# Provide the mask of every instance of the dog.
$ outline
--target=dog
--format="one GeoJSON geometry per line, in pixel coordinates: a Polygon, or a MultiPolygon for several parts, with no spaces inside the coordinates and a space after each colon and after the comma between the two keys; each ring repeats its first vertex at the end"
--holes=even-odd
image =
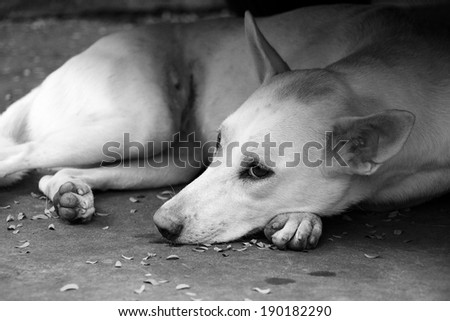
{"type": "Polygon", "coordinates": [[[39,183],[40,190],[52,200],[61,218],[71,221],[89,222],[95,211],[92,190],[153,188],[174,184],[191,183],[154,213],[154,222],[163,236],[176,243],[210,243],[231,241],[261,229],[277,247],[298,250],[316,247],[322,231],[321,217],[338,214],[353,206],[382,210],[414,205],[446,192],[450,185],[449,156],[450,94],[450,30],[441,8],[432,9],[339,5],[304,8],[256,21],[248,12],[245,19],[246,42],[241,19],[235,18],[202,21],[191,24],[162,24],[106,36],[48,76],[41,85],[8,108],[0,117],[0,175],[2,185],[15,183],[30,169],[57,168],[56,174],[43,176],[39,183]],[[109,163],[105,166],[105,144],[124,141],[125,132],[133,142],[153,144],[144,156],[120,143],[112,153],[106,153],[109,163]],[[290,148],[272,148],[269,154],[261,147],[269,135],[270,143],[278,147],[287,142],[290,148]],[[140,161],[144,158],[163,161],[167,166],[156,167],[140,161]],[[189,163],[194,159],[210,166],[178,166],[179,160],[189,163]],[[244,152],[227,153],[234,144],[240,146],[250,142],[244,152]],[[216,142],[216,148],[194,148],[197,142],[216,142]],[[303,163],[289,166],[303,150],[303,163]],[[322,163],[329,151],[334,157],[322,163]],[[330,137],[340,143],[327,145],[330,137]]]}

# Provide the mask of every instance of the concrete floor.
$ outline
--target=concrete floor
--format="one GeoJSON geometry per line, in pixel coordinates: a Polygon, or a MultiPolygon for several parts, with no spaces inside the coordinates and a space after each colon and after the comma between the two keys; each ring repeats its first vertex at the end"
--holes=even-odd
{"type": "MultiPolygon", "coordinates": [[[[255,245],[242,252],[230,250],[225,252],[228,256],[210,249],[203,253],[193,252],[194,246],[172,246],[165,242],[152,223],[151,216],[162,203],[155,195],[161,190],[98,193],[96,199],[97,211],[110,215],[97,217],[88,225],[69,225],[57,219],[31,220],[31,216],[44,213],[46,202],[32,197],[30,192],[37,192],[37,181],[41,174],[34,172],[20,184],[0,191],[0,206],[11,206],[0,210],[0,300],[188,300],[195,298],[206,300],[363,300],[450,300],[450,202],[443,198],[410,210],[402,210],[398,213],[372,213],[352,212],[346,216],[325,220],[324,234],[318,248],[312,251],[300,253],[259,248],[255,245]],[[16,218],[19,211],[27,214],[17,235],[6,228],[11,224],[19,224],[17,220],[6,224],[6,217],[10,214],[16,218]],[[148,284],[142,294],[133,293],[149,278],[170,281],[156,286],[148,284]],[[80,288],[76,291],[60,292],[60,288],[67,283],[76,283],[80,288]],[[272,293],[266,295],[252,291],[253,287],[270,288],[272,293]],[[142,265],[141,261],[150,252],[157,256],[149,259],[150,265],[142,265]],[[182,283],[190,285],[190,289],[176,290],[175,286],[182,283]],[[131,196],[144,196],[139,203],[129,202],[131,196]],[[31,245],[24,249],[15,248],[27,239],[31,245]],[[178,254],[179,260],[166,260],[167,255],[178,254]],[[122,261],[122,268],[114,267],[116,260],[122,261]],[[121,255],[135,257],[130,261],[123,259],[121,255]],[[380,255],[376,258],[368,258],[364,254],[380,255]],[[99,261],[95,264],[86,264],[86,260],[99,261]],[[47,229],[52,222],[56,230],[47,229]]],[[[0,98],[0,110],[38,84],[44,76],[104,33],[133,26],[125,22],[37,20],[31,23],[0,21],[0,98]]],[[[241,242],[233,242],[232,249],[242,248],[241,242]]]]}

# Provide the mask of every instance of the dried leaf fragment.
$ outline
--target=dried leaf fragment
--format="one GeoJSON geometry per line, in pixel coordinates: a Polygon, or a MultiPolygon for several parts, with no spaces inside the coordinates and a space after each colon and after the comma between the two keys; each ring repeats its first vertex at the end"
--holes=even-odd
{"type": "Polygon", "coordinates": [[[133,203],[138,203],[139,201],[137,198],[131,197],[130,196],[129,201],[133,203]]]}
{"type": "Polygon", "coordinates": [[[179,256],[175,255],[168,255],[170,256],[166,257],[166,260],[178,260],[179,258],[179,256]]]}
{"type": "Polygon", "coordinates": [[[41,219],[45,220],[49,218],[47,215],[43,214],[38,214],[33,216],[32,216],[31,220],[36,220],[41,219]]]}
{"type": "Polygon", "coordinates": [[[111,215],[108,213],[95,212],[95,216],[104,217],[111,215]]]}
{"type": "Polygon", "coordinates": [[[185,292],[186,295],[191,296],[195,296],[198,294],[191,292],[185,292]]]}
{"type": "Polygon", "coordinates": [[[13,232],[16,228],[16,226],[12,224],[13,225],[8,225],[7,228],[7,230],[12,230],[13,232]]]}
{"type": "Polygon", "coordinates": [[[17,229],[12,232],[13,234],[17,234],[21,231],[17,229]]]}
{"type": "Polygon", "coordinates": [[[134,292],[135,293],[139,295],[143,293],[145,290],[145,285],[142,285],[139,289],[135,289],[134,292]]]}
{"type": "Polygon", "coordinates": [[[54,224],[50,224],[48,227],[49,230],[55,230],[55,228],[54,224]]]}
{"type": "Polygon", "coordinates": [[[98,260],[88,260],[84,263],[89,264],[97,264],[98,262],[98,260]]]}
{"type": "Polygon", "coordinates": [[[14,218],[11,214],[7,216],[6,221],[7,222],[15,221],[14,220],[14,218]]]}
{"type": "Polygon", "coordinates": [[[380,255],[376,254],[368,254],[364,253],[364,256],[369,259],[375,259],[380,257],[380,255]]]}
{"type": "Polygon", "coordinates": [[[101,229],[105,230],[109,229],[109,226],[106,226],[101,229]]]}
{"type": "Polygon", "coordinates": [[[146,283],[156,286],[162,284],[170,282],[167,280],[162,280],[158,281],[154,279],[147,279],[143,282],[146,283]]]}
{"type": "Polygon", "coordinates": [[[25,213],[21,212],[17,215],[17,220],[19,221],[25,219],[26,217],[25,213]]]}
{"type": "Polygon", "coordinates": [[[122,263],[120,261],[116,261],[115,266],[117,268],[121,268],[122,267],[122,263]]]}
{"type": "Polygon", "coordinates": [[[137,209],[131,209],[130,212],[132,214],[136,213],[137,211],[137,209]]]}
{"type": "Polygon", "coordinates": [[[179,284],[176,286],[176,290],[179,290],[188,289],[191,287],[187,284],[179,284]]]}
{"type": "Polygon", "coordinates": [[[254,287],[252,290],[262,294],[267,294],[271,293],[271,289],[269,288],[265,289],[257,288],[259,287],[254,287]]]}
{"type": "Polygon", "coordinates": [[[67,284],[60,288],[60,292],[63,292],[71,290],[78,290],[79,288],[79,286],[77,284],[73,283],[69,284],[67,284]]]}
{"type": "Polygon", "coordinates": [[[24,242],[20,245],[14,247],[17,248],[22,249],[27,247],[31,244],[27,241],[24,242]]]}
{"type": "Polygon", "coordinates": [[[122,258],[126,260],[134,260],[134,257],[133,256],[129,256],[121,255],[122,258]]]}
{"type": "Polygon", "coordinates": [[[9,209],[12,207],[9,205],[5,205],[7,206],[1,206],[0,209],[9,209]]]}
{"type": "Polygon", "coordinates": [[[34,198],[39,199],[41,196],[42,195],[32,192],[29,194],[34,198]]]}

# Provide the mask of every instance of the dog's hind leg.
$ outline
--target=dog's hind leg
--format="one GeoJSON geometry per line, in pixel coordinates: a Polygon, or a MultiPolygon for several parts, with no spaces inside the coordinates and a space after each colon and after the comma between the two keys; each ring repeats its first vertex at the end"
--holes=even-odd
{"type": "Polygon", "coordinates": [[[201,169],[201,166],[192,166],[200,156],[200,151],[193,151],[170,155],[158,155],[156,160],[158,164],[166,164],[162,166],[154,167],[147,163],[143,164],[140,160],[135,160],[125,166],[123,165],[82,169],[65,168],[59,171],[54,175],[43,176],[39,183],[40,190],[48,197],[53,200],[56,210],[62,218],[71,221],[89,221],[95,211],[92,190],[125,189],[135,189],[152,188],[175,184],[179,184],[188,182],[197,176],[201,169]]]}

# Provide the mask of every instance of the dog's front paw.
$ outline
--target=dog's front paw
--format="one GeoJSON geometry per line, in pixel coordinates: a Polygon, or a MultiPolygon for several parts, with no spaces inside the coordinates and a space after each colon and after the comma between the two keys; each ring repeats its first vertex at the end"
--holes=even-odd
{"type": "Polygon", "coordinates": [[[54,207],[61,218],[69,221],[70,222],[79,222],[84,223],[90,221],[95,211],[93,194],[91,188],[86,183],[79,181],[70,181],[62,184],[53,199],[54,207]]]}
{"type": "Polygon", "coordinates": [[[278,248],[283,249],[287,248],[293,250],[302,250],[315,248],[322,233],[322,221],[318,215],[307,213],[288,213],[284,214],[279,214],[267,224],[264,230],[266,237],[274,243],[278,248]]]}

